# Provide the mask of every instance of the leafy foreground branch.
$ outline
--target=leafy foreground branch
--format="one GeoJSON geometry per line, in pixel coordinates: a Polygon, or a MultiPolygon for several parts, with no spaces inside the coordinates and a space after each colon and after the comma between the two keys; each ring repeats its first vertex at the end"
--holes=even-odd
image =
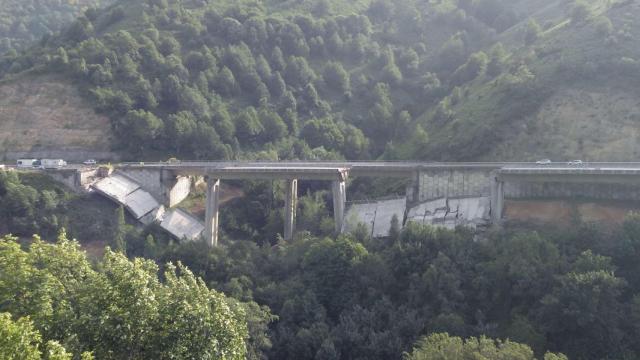
{"type": "MultiPolygon", "coordinates": [[[[507,340],[503,342],[499,340],[495,341],[485,337],[476,338],[474,337],[464,340],[458,337],[454,337],[450,336],[446,333],[438,333],[423,338],[418,341],[416,346],[410,354],[405,354],[405,360],[450,360],[483,359],[506,359],[535,360],[534,353],[529,346],[507,340]]],[[[561,354],[556,354],[548,352],[544,356],[543,360],[567,360],[567,357],[561,354]]]]}
{"type": "Polygon", "coordinates": [[[93,267],[77,242],[68,240],[63,232],[55,245],[46,243],[36,237],[25,251],[14,237],[0,238],[0,358],[13,358],[19,351],[21,359],[38,359],[42,354],[40,344],[44,343],[45,359],[70,359],[74,354],[88,360],[92,355],[99,359],[244,359],[247,351],[245,341],[248,336],[245,311],[239,303],[227,299],[223,294],[207,288],[203,281],[180,263],[176,266],[169,264],[161,274],[162,282],[158,278],[159,267],[152,261],[141,259],[128,260],[124,255],[107,250],[103,258],[93,267]],[[12,336],[20,341],[11,341],[12,336]]]}

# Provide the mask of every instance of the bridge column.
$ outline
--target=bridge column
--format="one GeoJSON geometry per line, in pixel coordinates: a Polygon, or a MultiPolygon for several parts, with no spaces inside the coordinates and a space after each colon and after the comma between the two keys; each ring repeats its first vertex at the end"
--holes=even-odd
{"type": "Polygon", "coordinates": [[[218,222],[219,204],[220,184],[220,180],[208,177],[206,179],[206,202],[205,223],[204,236],[205,240],[210,247],[215,247],[218,243],[218,222]]]}
{"type": "Polygon", "coordinates": [[[287,179],[286,182],[285,207],[285,211],[284,215],[285,217],[284,240],[289,241],[293,239],[293,235],[295,231],[295,224],[297,204],[297,197],[298,179],[287,179]]]}
{"type": "Polygon", "coordinates": [[[502,217],[504,206],[504,181],[495,176],[491,176],[495,178],[491,186],[491,215],[493,223],[496,224],[502,219],[502,217]]]}
{"type": "Polygon", "coordinates": [[[342,231],[345,210],[346,204],[346,184],[344,180],[334,181],[332,185],[333,195],[333,203],[334,213],[335,229],[338,234],[342,231]]]}

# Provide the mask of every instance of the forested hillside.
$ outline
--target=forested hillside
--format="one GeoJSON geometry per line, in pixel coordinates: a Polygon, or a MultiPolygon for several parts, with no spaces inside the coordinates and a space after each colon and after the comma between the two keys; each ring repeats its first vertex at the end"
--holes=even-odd
{"type": "Polygon", "coordinates": [[[14,54],[44,37],[50,36],[65,28],[75,20],[77,16],[90,7],[100,7],[113,1],[106,0],[4,0],[0,9],[0,54],[10,51],[14,54]]]}
{"type": "Polygon", "coordinates": [[[23,55],[8,52],[0,61],[0,72],[8,82],[20,82],[22,72],[55,73],[71,77],[97,111],[109,115],[117,140],[112,146],[130,159],[203,158],[299,158],[480,159],[556,157],[627,160],[640,153],[636,140],[640,136],[634,128],[640,109],[634,95],[639,54],[635,42],[640,28],[633,23],[640,5],[628,0],[586,2],[547,0],[509,2],[497,0],[441,1],[267,1],[262,3],[215,1],[121,1],[102,10],[89,9],[59,35],[46,38],[23,55]]]}
{"type": "MultiPolygon", "coordinates": [[[[1,67],[5,76],[30,69],[45,72],[68,73],[86,92],[98,111],[108,114],[121,143],[115,145],[132,158],[177,156],[187,158],[267,157],[272,158],[376,158],[382,155],[392,158],[429,157],[421,151],[429,140],[428,133],[447,125],[447,119],[453,116],[448,106],[455,106],[467,84],[481,77],[482,82],[499,81],[518,86],[527,95],[532,74],[523,55],[511,54],[511,47],[498,44],[499,37],[527,19],[528,2],[475,1],[397,2],[380,0],[348,3],[339,1],[254,3],[214,1],[122,1],[101,11],[88,11],[59,36],[50,38],[23,56],[4,56],[1,67]],[[438,116],[424,119],[435,108],[438,116]]],[[[463,146],[472,132],[461,135],[453,134],[452,144],[463,146]]],[[[483,132],[475,139],[491,145],[495,139],[478,140],[487,136],[483,132]]],[[[539,1],[541,7],[554,1],[539,1]]]]}
{"type": "MultiPolygon", "coordinates": [[[[68,133],[89,134],[104,154],[111,148],[126,160],[207,159],[313,159],[536,160],[543,157],[624,160],[640,157],[640,89],[639,2],[631,0],[263,0],[120,0],[112,2],[12,2],[0,11],[0,37],[13,39],[0,44],[0,93],[0,158],[18,143],[23,147],[83,145],[68,133]],[[79,15],[65,27],[62,13],[79,15]],[[94,108],[98,116],[84,116],[94,108]]],[[[640,267],[640,218],[631,214],[622,225],[607,226],[576,222],[568,230],[533,224],[513,224],[478,235],[468,228],[448,230],[410,224],[403,229],[395,217],[388,238],[372,239],[366,227],[335,237],[329,191],[314,182],[301,184],[295,240],[281,241],[283,193],[277,181],[228,182],[249,199],[229,200],[220,216],[221,246],[210,250],[204,243],[186,243],[170,238],[155,225],[135,227],[123,209],[69,191],[39,175],[0,170],[0,234],[18,235],[0,238],[0,358],[19,352],[49,359],[95,358],[402,359],[543,359],[635,359],[640,357],[640,267]],[[56,245],[29,239],[34,232],[51,241],[59,234],[56,245]],[[78,238],[87,255],[65,234],[78,238]]],[[[357,179],[350,183],[349,200],[389,195],[405,185],[357,179]]],[[[198,188],[182,206],[202,207],[203,190],[198,188]]]]}

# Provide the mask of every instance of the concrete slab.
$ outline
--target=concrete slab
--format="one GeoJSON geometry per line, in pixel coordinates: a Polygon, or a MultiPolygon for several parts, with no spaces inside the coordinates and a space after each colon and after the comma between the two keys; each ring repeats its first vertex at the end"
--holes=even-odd
{"type": "Polygon", "coordinates": [[[462,198],[444,198],[425,202],[409,209],[408,213],[407,220],[421,224],[443,227],[449,229],[453,229],[457,226],[467,226],[474,227],[487,224],[490,218],[490,199],[487,197],[466,197],[462,198]]]}
{"type": "Polygon", "coordinates": [[[170,233],[175,237],[179,239],[195,240],[199,238],[204,229],[204,225],[198,221],[195,217],[180,209],[172,209],[165,212],[164,218],[160,224],[161,227],[170,233]]]}
{"type": "Polygon", "coordinates": [[[117,202],[124,205],[126,200],[127,195],[140,188],[140,185],[124,176],[115,174],[111,176],[103,179],[93,184],[92,187],[99,192],[117,202]]]}
{"type": "Polygon", "coordinates": [[[392,200],[380,201],[377,204],[376,214],[374,222],[373,233],[373,237],[377,238],[389,236],[389,232],[391,227],[391,221],[393,216],[396,215],[401,225],[404,219],[404,215],[406,207],[406,198],[392,200]]]}
{"type": "Polygon", "coordinates": [[[346,233],[354,231],[359,223],[364,223],[370,231],[373,237],[383,237],[388,236],[391,225],[391,220],[394,215],[398,216],[398,220],[402,223],[406,206],[406,197],[401,199],[385,200],[368,203],[356,204],[352,204],[347,211],[343,231],[346,233]]]}
{"type": "Polygon", "coordinates": [[[154,209],[138,220],[145,225],[149,225],[152,223],[156,222],[160,223],[164,217],[166,208],[162,205],[160,205],[160,206],[154,209]]]}
{"type": "Polygon", "coordinates": [[[362,223],[366,225],[370,232],[371,232],[374,223],[377,205],[376,203],[365,203],[361,204],[353,204],[349,207],[345,216],[344,226],[343,227],[342,232],[347,233],[351,232],[355,230],[358,224],[362,223]]]}
{"type": "Polygon", "coordinates": [[[407,221],[411,221],[423,224],[431,224],[437,221],[443,221],[448,211],[447,202],[447,198],[441,198],[422,203],[408,210],[407,221]]]}
{"type": "Polygon", "coordinates": [[[125,201],[125,205],[130,211],[136,219],[140,219],[144,216],[160,206],[160,205],[154,198],[151,194],[141,189],[138,189],[133,192],[127,195],[125,201]]]}
{"type": "Polygon", "coordinates": [[[490,200],[486,197],[475,197],[473,198],[449,199],[449,205],[450,211],[457,213],[457,218],[472,222],[477,219],[488,219],[490,211],[490,200]]]}

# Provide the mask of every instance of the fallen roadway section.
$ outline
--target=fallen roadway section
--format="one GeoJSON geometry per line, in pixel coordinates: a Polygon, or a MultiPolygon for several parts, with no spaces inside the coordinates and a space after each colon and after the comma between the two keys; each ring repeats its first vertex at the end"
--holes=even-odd
{"type": "Polygon", "coordinates": [[[160,227],[178,239],[185,239],[191,241],[199,239],[204,229],[204,225],[192,215],[185,211],[180,209],[167,209],[161,204],[148,192],[142,189],[140,184],[123,174],[116,171],[116,172],[107,177],[92,184],[90,187],[100,194],[121,205],[128,210],[131,215],[143,224],[148,225],[154,222],[158,222],[160,227]]]}

